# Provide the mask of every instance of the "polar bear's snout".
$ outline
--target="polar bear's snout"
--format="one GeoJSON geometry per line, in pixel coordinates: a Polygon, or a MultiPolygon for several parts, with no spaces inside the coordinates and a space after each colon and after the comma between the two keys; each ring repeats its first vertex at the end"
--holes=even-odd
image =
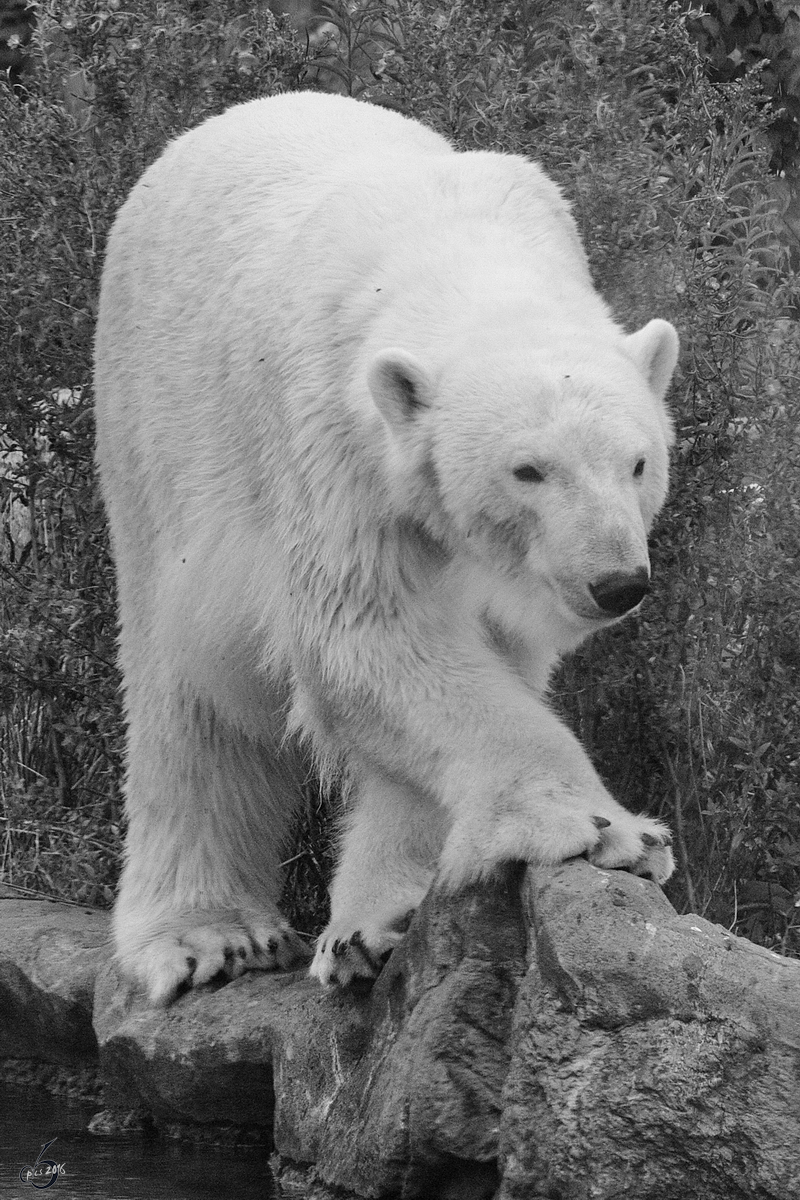
{"type": "Polygon", "coordinates": [[[589,591],[598,608],[607,616],[620,617],[638,606],[649,590],[649,574],[646,568],[642,567],[631,573],[625,572],[615,572],[602,576],[594,583],[589,584],[589,591]]]}

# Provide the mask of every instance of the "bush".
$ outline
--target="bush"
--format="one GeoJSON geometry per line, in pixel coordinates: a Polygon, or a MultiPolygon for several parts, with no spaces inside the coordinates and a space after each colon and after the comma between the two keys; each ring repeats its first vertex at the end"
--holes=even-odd
{"type": "MultiPolygon", "coordinates": [[[[7,405],[0,422],[16,458],[7,475],[20,506],[7,514],[2,597],[7,619],[0,698],[5,821],[16,881],[94,899],[109,895],[118,845],[119,730],[112,659],[111,585],[103,528],[91,480],[90,335],[104,235],[125,191],[170,135],[239,99],[289,86],[323,86],[403,109],[468,147],[490,147],[534,156],[565,186],[587,245],[597,281],[620,318],[634,327],[655,313],[672,319],[682,333],[683,357],[673,397],[678,435],[671,499],[653,537],[654,594],[641,615],[582,648],[559,672],[553,692],[615,792],[626,804],[664,815],[675,827],[679,867],[671,898],[785,951],[798,951],[794,899],[800,889],[800,813],[794,803],[800,759],[798,475],[796,286],[778,226],[768,167],[770,112],[756,80],[708,81],[680,10],[648,0],[599,0],[589,6],[465,1],[441,7],[426,0],[326,5],[313,52],[296,43],[261,7],[163,2],[154,20],[146,4],[93,6],[85,1],[66,9],[54,4],[41,24],[38,68],[29,100],[2,99],[0,144],[13,181],[2,201],[4,270],[12,281],[11,301],[0,312],[7,405]]],[[[329,853],[323,813],[310,803],[300,861],[312,869],[301,889],[314,909],[329,853]]]]}
{"type": "Polygon", "coordinates": [[[700,7],[686,2],[687,25],[701,52],[710,78],[716,82],[728,82],[745,77],[749,71],[759,71],[764,96],[773,102],[775,112],[768,129],[774,167],[779,170],[796,171],[800,146],[800,14],[791,0],[709,0],[700,7]]]}

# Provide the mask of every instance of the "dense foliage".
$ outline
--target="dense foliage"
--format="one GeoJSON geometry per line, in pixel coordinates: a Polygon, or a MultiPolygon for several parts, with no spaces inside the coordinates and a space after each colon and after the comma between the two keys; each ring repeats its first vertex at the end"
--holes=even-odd
{"type": "MultiPolygon", "coordinates": [[[[0,96],[0,151],[9,182],[0,193],[0,270],[10,284],[0,304],[0,450],[5,474],[0,583],[0,816],[6,881],[87,901],[111,897],[119,853],[120,722],[114,669],[112,584],[103,523],[91,474],[91,332],[104,239],[114,212],[135,178],[172,135],[240,99],[296,86],[327,87],[400,108],[440,129],[463,147],[489,147],[537,156],[571,197],[600,288],[631,329],[653,315],[669,317],[682,333],[683,355],[673,397],[678,434],[671,499],[653,538],[655,589],[642,614],[587,646],[560,670],[553,692],[620,800],[665,816],[675,828],[680,868],[670,897],[780,949],[798,951],[794,898],[800,891],[800,649],[800,444],[798,440],[796,288],[768,174],[775,117],[756,73],[724,81],[705,72],[680,8],[645,0],[598,0],[590,6],[468,0],[440,7],[429,0],[330,5],[311,39],[295,38],[260,5],[173,0],[49,2],[34,42],[38,58],[27,99],[0,96]]],[[[310,803],[294,866],[313,925],[327,847],[318,803],[310,803]]]]}
{"type": "Polygon", "coordinates": [[[688,27],[701,52],[709,77],[716,82],[727,82],[744,78],[750,70],[759,70],[762,93],[774,103],[774,111],[768,130],[774,168],[797,172],[800,147],[800,6],[793,0],[706,0],[701,7],[688,1],[685,5],[688,16],[688,27]]]}

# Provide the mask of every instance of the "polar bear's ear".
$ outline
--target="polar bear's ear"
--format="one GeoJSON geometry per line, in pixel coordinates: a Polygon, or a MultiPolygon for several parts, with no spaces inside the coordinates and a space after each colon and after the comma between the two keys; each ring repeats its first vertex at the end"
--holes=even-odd
{"type": "Polygon", "coordinates": [[[678,359],[679,343],[677,332],[669,322],[655,318],[638,331],[625,339],[624,346],[625,351],[646,378],[652,390],[658,399],[663,399],[669,386],[678,359]]]}
{"type": "Polygon", "coordinates": [[[412,355],[405,351],[397,349],[386,349],[377,354],[370,365],[367,380],[374,402],[391,429],[396,432],[404,432],[426,410],[432,406],[432,383],[423,365],[412,355]]]}

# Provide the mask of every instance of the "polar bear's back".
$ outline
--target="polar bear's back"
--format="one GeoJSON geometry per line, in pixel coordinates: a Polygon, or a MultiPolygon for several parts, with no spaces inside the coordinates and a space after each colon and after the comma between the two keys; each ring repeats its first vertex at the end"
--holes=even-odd
{"type": "Polygon", "coordinates": [[[318,203],[330,176],[336,177],[345,158],[356,155],[367,160],[455,153],[444,137],[394,111],[334,95],[301,92],[254,100],[210,119],[171,143],[138,183],[117,219],[120,229],[139,218],[151,195],[157,194],[163,225],[179,202],[190,205],[195,222],[200,211],[207,222],[216,218],[233,233],[250,217],[268,231],[273,205],[281,222],[288,227],[298,224],[318,203]]]}
{"type": "Polygon", "coordinates": [[[510,295],[536,295],[541,277],[549,278],[548,297],[574,280],[583,312],[595,303],[572,219],[558,189],[536,165],[510,155],[456,152],[443,137],[398,113],[336,96],[296,92],[237,106],[176,140],[142,177],[118,216],[108,244],[97,332],[98,455],[105,481],[115,473],[128,481],[117,490],[143,496],[155,524],[160,510],[197,512],[196,490],[239,513],[265,492],[263,478],[292,477],[308,463],[308,446],[334,436],[329,414],[338,409],[342,436],[377,452],[376,435],[358,425],[381,426],[378,414],[354,386],[372,353],[383,345],[403,345],[411,352],[446,350],[460,329],[483,325],[486,313],[510,295]],[[267,448],[280,445],[284,451],[272,461],[267,448]]]}
{"type": "Polygon", "coordinates": [[[406,150],[415,153],[434,153],[453,152],[450,143],[432,130],[396,111],[333,94],[309,92],[290,92],[238,105],[205,122],[173,144],[166,155],[183,145],[192,156],[202,147],[232,148],[242,153],[248,162],[258,161],[265,150],[273,146],[284,171],[293,158],[304,175],[317,164],[358,148],[366,152],[381,153],[406,150]]]}

